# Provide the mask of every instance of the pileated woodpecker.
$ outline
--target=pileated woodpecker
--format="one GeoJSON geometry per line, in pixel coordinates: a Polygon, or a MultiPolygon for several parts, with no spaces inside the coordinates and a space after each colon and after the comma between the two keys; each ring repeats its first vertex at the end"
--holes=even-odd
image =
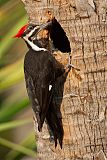
{"type": "Polygon", "coordinates": [[[32,39],[32,38],[36,33],[36,35],[43,29],[51,25],[51,22],[48,22],[44,24],[39,26],[32,24],[26,25],[22,27],[19,31],[14,37],[17,38],[22,38],[26,43],[29,49],[25,56],[24,63],[24,70],[26,85],[28,95],[31,101],[33,110],[37,120],[38,126],[38,130],[41,131],[45,118],[47,119],[47,122],[54,135],[55,145],[57,145],[57,140],[58,138],[61,148],[62,146],[62,140],[63,132],[63,128],[57,115],[53,110],[52,106],[50,106],[52,99],[53,89],[56,79],[60,76],[65,73],[65,69],[61,66],[59,69],[56,64],[58,63],[51,53],[45,48],[41,47],[39,40],[36,39],[35,44],[32,39]],[[50,115],[51,117],[48,116],[50,115]]]}

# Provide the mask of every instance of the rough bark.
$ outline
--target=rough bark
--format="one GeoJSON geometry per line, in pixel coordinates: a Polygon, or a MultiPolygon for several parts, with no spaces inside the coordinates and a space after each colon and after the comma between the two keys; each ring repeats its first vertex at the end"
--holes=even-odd
{"type": "MultiPolygon", "coordinates": [[[[55,16],[66,32],[68,37],[71,44],[72,52],[72,63],[78,68],[80,68],[80,71],[71,70],[68,76],[64,85],[63,99],[61,105],[62,120],[63,124],[64,132],[63,147],[62,151],[58,146],[55,150],[53,143],[49,143],[49,137],[47,129],[44,124],[43,133],[39,133],[36,129],[36,133],[38,144],[38,155],[37,159],[46,160],[72,160],[70,159],[79,160],[77,159],[89,160],[93,159],[100,160],[106,160],[107,154],[107,68],[107,21],[106,23],[107,18],[106,14],[107,4],[107,0],[21,0],[25,3],[25,8],[29,17],[29,21],[37,23],[41,23],[47,21],[49,18],[49,13],[55,16]]],[[[62,59],[61,60],[63,64],[64,55],[61,55],[62,59]]],[[[58,102],[58,98],[56,101],[58,102]]]]}

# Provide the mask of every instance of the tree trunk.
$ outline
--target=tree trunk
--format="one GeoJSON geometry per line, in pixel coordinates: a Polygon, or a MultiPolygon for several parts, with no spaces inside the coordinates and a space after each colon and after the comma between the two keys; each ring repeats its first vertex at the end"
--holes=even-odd
{"type": "MultiPolygon", "coordinates": [[[[68,75],[66,81],[64,85],[63,98],[61,105],[62,120],[64,131],[63,146],[62,151],[59,146],[55,149],[54,144],[49,142],[49,137],[46,125],[44,125],[42,133],[38,133],[36,129],[37,145],[37,149],[38,153],[37,158],[39,160],[70,160],[72,159],[77,160],[81,159],[85,160],[89,160],[93,159],[98,160],[106,160],[107,156],[107,69],[106,71],[107,65],[107,22],[106,24],[107,15],[106,17],[107,1],[105,0],[21,0],[24,2],[27,13],[29,17],[30,22],[40,23],[44,22],[48,19],[50,14],[56,18],[59,22],[65,31],[69,39],[71,45],[72,53],[72,63],[78,68],[80,68],[80,72],[72,69],[68,75]]],[[[57,101],[58,104],[58,98],[57,101]]]]}

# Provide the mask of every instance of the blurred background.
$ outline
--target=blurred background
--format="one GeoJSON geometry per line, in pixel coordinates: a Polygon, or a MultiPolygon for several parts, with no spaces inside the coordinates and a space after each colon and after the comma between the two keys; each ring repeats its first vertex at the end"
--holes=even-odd
{"type": "Polygon", "coordinates": [[[21,0],[0,0],[0,160],[33,160],[35,159],[35,155],[36,147],[33,126],[33,116],[31,106],[29,106],[29,102],[26,91],[25,87],[23,69],[23,62],[24,56],[27,51],[27,49],[26,45],[23,40],[19,39],[16,39],[12,38],[22,26],[26,24],[28,18],[24,9],[24,6],[21,0]]]}

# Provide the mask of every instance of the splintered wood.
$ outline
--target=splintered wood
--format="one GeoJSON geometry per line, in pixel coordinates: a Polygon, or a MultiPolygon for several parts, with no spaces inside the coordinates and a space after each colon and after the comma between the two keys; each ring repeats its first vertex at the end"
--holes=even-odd
{"type": "MultiPolygon", "coordinates": [[[[42,0],[38,1],[30,0],[24,0],[25,8],[29,17],[29,21],[35,23],[40,24],[54,17],[56,18],[64,29],[69,39],[71,46],[72,64],[81,70],[77,71],[72,68],[66,79],[63,90],[63,97],[56,97],[55,102],[57,104],[61,104],[60,108],[61,112],[64,132],[63,145],[62,151],[59,146],[55,150],[54,144],[49,142],[49,136],[46,125],[44,125],[42,133],[38,133],[37,128],[35,126],[36,131],[38,147],[38,153],[37,160],[106,160],[107,156],[107,26],[106,22],[107,18],[106,11],[107,13],[107,5],[106,1],[100,0],[60,0],[42,0]]],[[[66,65],[68,58],[68,54],[64,54],[60,52],[55,52],[54,55],[58,61],[59,61],[64,65],[66,65]]],[[[56,87],[58,92],[60,92],[60,80],[58,85],[56,87]]]]}

